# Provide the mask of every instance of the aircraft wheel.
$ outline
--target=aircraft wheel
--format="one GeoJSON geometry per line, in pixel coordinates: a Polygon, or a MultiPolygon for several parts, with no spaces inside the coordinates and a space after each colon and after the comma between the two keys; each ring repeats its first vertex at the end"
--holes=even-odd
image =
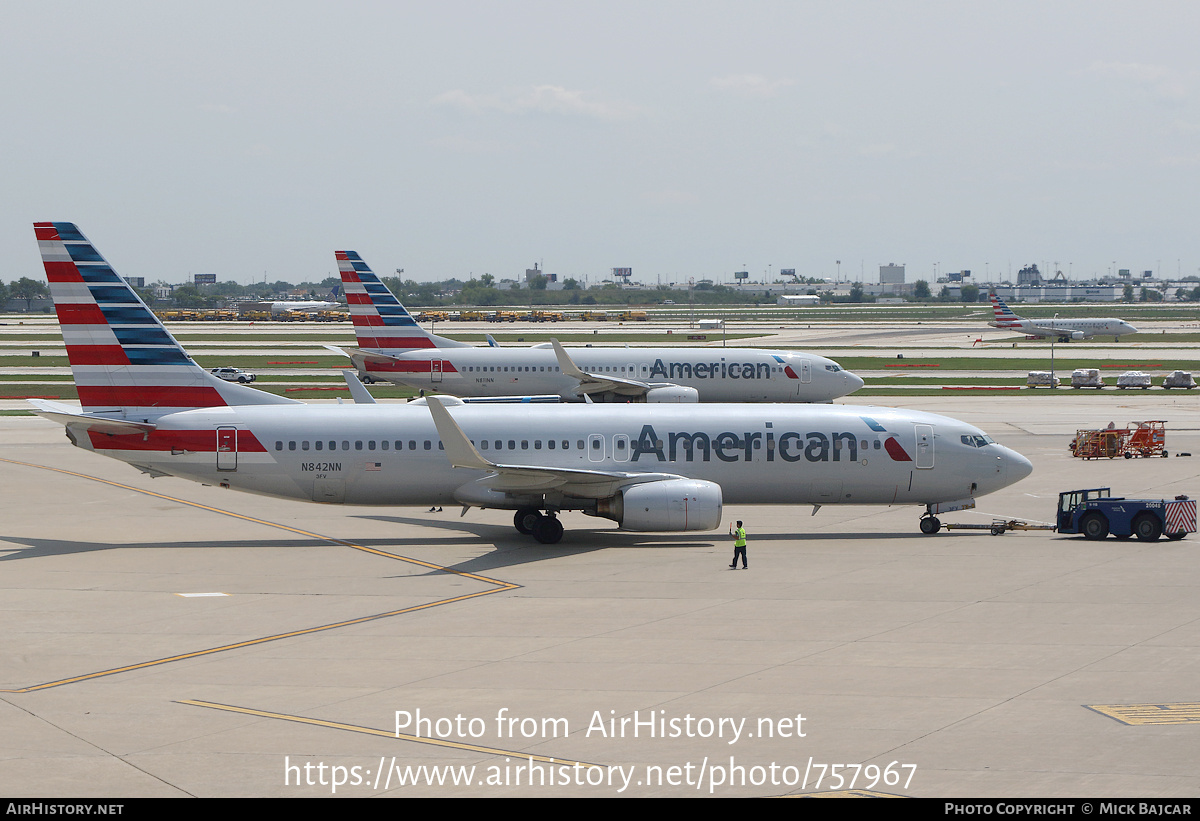
{"type": "Polygon", "coordinates": [[[932,535],[938,533],[941,528],[940,520],[936,517],[928,516],[921,519],[920,524],[921,533],[928,535],[932,535]]]}
{"type": "Polygon", "coordinates": [[[533,534],[538,522],[542,517],[539,511],[535,508],[525,507],[517,510],[514,516],[514,526],[518,532],[527,535],[533,534]]]}
{"type": "Polygon", "coordinates": [[[1133,525],[1133,532],[1139,541],[1155,541],[1159,539],[1162,533],[1162,526],[1157,517],[1152,514],[1147,513],[1143,513],[1134,518],[1133,525]]]}
{"type": "Polygon", "coordinates": [[[1102,513],[1096,512],[1092,512],[1085,515],[1080,523],[1080,529],[1087,540],[1102,540],[1106,538],[1109,533],[1109,524],[1106,518],[1102,513]]]}
{"type": "Polygon", "coordinates": [[[564,529],[560,521],[555,516],[541,516],[533,530],[533,534],[536,540],[543,544],[555,544],[559,542],[563,535],[564,529]]]}

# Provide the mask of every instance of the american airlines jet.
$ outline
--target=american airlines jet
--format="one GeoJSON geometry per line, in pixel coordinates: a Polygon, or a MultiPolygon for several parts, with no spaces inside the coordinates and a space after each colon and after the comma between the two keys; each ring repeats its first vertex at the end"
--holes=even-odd
{"type": "Polygon", "coordinates": [[[724,504],[906,504],[926,506],[921,531],[937,532],[939,512],[973,506],[974,498],[1010,485],[1031,472],[1030,462],[969,424],[938,415],[874,407],[787,405],[465,405],[452,397],[401,404],[310,405],[221,380],[199,367],[72,223],[42,221],[35,229],[78,392],[80,406],[30,399],[39,415],[63,424],[73,445],[128,463],[153,477],[174,476],[245,492],[323,503],[390,506],[455,504],[514,511],[515,528],[545,543],[557,543],[564,533],[558,514],[570,510],[613,520],[630,531],[702,531],[719,526],[724,504]]]}
{"type": "Polygon", "coordinates": [[[857,391],[864,382],[831,360],[807,353],[740,348],[565,348],[553,343],[524,348],[476,347],[425,332],[355,251],[336,252],[359,348],[339,349],[351,358],[364,381],[385,380],[421,389],[433,389],[459,397],[492,397],[530,395],[556,395],[565,401],[627,402],[827,402],[857,391]]]}
{"type": "Polygon", "coordinates": [[[1017,331],[1031,337],[1057,337],[1059,343],[1085,339],[1098,335],[1113,335],[1114,339],[1125,334],[1137,333],[1137,329],[1124,320],[1113,318],[1026,319],[1018,316],[995,294],[990,294],[994,312],[994,320],[988,324],[994,327],[1017,331]]]}

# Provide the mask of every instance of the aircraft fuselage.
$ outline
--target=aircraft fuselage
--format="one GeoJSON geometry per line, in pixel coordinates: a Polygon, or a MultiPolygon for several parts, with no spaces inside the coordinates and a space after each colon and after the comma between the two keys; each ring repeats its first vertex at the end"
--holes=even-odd
{"type": "MultiPolygon", "coordinates": [[[[862,386],[862,380],[826,358],[804,353],[737,348],[571,348],[566,350],[579,368],[592,374],[653,383],[668,383],[697,389],[703,402],[826,402],[850,393],[862,386]]],[[[474,397],[551,394],[578,401],[577,380],[561,372],[554,351],[548,347],[526,348],[479,348],[427,349],[390,353],[397,361],[366,361],[366,376],[424,389],[434,389],[457,396],[474,397]]]]}
{"type": "MultiPolygon", "coordinates": [[[[736,406],[657,405],[607,406],[524,406],[512,409],[465,406],[452,407],[453,417],[483,456],[497,464],[676,475],[720,484],[726,503],[801,504],[923,504],[984,495],[1027,475],[1030,465],[1022,456],[987,439],[977,428],[943,416],[875,407],[774,405],[752,411],[736,406]]],[[[245,406],[184,411],[160,417],[152,434],[117,435],[77,430],[72,434],[79,445],[153,471],[269,496],[362,505],[412,505],[453,504],[456,490],[487,472],[451,467],[427,407],[413,405],[245,406]]],[[[559,509],[588,509],[588,500],[556,499],[551,491],[545,499],[559,509]]]]}

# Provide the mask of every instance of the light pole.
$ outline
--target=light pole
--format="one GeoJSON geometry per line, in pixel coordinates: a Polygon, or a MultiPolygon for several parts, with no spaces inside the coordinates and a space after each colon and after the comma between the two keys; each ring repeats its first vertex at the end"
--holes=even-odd
{"type": "Polygon", "coordinates": [[[1049,387],[1053,390],[1056,386],[1055,381],[1055,345],[1058,338],[1055,329],[1055,322],[1059,315],[1055,312],[1052,322],[1051,330],[1055,333],[1051,337],[1051,378],[1049,387]]]}

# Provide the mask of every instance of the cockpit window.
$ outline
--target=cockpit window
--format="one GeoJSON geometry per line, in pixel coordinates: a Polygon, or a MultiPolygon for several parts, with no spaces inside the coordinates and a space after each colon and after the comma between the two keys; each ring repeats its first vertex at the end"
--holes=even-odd
{"type": "Polygon", "coordinates": [[[994,440],[990,436],[984,435],[976,435],[964,434],[960,436],[960,441],[964,444],[973,447],[979,448],[984,447],[989,444],[993,444],[994,440]]]}
{"type": "Polygon", "coordinates": [[[840,372],[841,370],[840,366],[834,363],[827,364],[823,367],[828,371],[833,372],[840,372]]]}

